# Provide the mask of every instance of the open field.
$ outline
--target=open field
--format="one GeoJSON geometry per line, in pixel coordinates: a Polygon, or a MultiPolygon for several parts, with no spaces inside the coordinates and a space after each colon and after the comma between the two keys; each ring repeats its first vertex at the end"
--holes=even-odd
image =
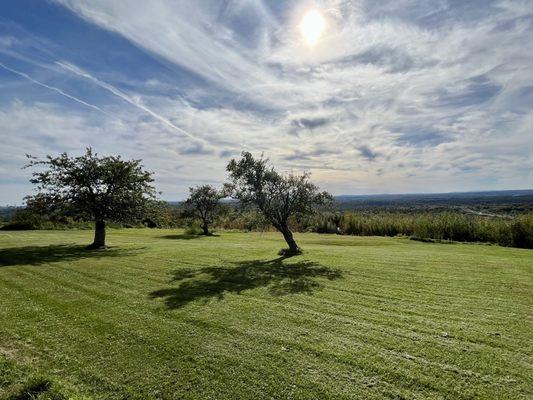
{"type": "Polygon", "coordinates": [[[195,237],[171,230],[109,230],[109,250],[87,253],[82,246],[91,242],[92,231],[0,232],[0,397],[19,396],[29,387],[38,398],[126,399],[350,399],[354,398],[511,399],[533,397],[533,251],[484,245],[420,243],[406,239],[305,234],[296,235],[306,253],[284,260],[275,254],[285,243],[277,233],[223,233],[214,237],[195,237]]]}

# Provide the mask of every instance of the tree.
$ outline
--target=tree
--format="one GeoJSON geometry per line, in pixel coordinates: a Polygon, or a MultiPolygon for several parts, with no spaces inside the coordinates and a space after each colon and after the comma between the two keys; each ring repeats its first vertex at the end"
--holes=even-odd
{"type": "Polygon", "coordinates": [[[142,219],[150,202],[155,198],[155,189],[152,185],[152,173],[144,170],[140,160],[124,160],[119,156],[100,157],[88,147],[84,155],[77,157],[69,157],[66,152],[56,157],[48,155],[44,161],[28,155],[30,161],[26,167],[38,167],[39,171],[33,173],[33,177],[30,181],[37,186],[38,194],[26,198],[28,205],[45,211],[50,215],[70,216],[75,220],[95,221],[95,233],[93,242],[87,249],[105,248],[106,221],[123,222],[134,222],[142,219]]]}
{"type": "Polygon", "coordinates": [[[203,235],[210,235],[209,226],[213,221],[220,209],[220,200],[227,196],[222,192],[209,185],[203,185],[189,188],[190,194],[189,198],[185,202],[185,206],[191,212],[194,217],[201,219],[202,224],[203,235]]]}
{"type": "Polygon", "coordinates": [[[262,212],[267,219],[283,236],[289,247],[289,252],[295,254],[301,252],[288,225],[290,215],[305,215],[314,212],[317,206],[325,205],[332,200],[332,196],[326,192],[319,192],[318,188],[309,181],[309,174],[305,173],[301,175],[288,174],[284,175],[278,173],[269,163],[268,159],[261,158],[256,159],[248,152],[243,152],[240,160],[231,160],[227,167],[232,182],[227,186],[235,198],[245,205],[253,204],[262,212]]]}

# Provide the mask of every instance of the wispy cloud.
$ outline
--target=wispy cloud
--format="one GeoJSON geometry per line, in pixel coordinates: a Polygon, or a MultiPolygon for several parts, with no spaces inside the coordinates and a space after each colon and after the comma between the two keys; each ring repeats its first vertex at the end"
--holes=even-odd
{"type": "Polygon", "coordinates": [[[203,140],[171,122],[170,120],[143,104],[141,100],[130,96],[117,88],[99,79],[84,71],[80,68],[74,65],[64,61],[57,61],[56,64],[78,76],[85,78],[89,80],[135,107],[150,115],[157,120],[163,123],[174,130],[195,140],[203,140]]]}
{"type": "MultiPolygon", "coordinates": [[[[120,34],[139,46],[159,56],[173,64],[184,68],[235,93],[241,93],[259,100],[261,96],[252,89],[257,86],[269,87],[276,84],[275,78],[268,69],[253,61],[247,53],[250,49],[243,48],[224,26],[219,25],[218,13],[231,12],[231,5],[226,6],[218,2],[183,2],[157,1],[148,3],[138,2],[134,4],[124,2],[57,0],[57,2],[69,8],[80,16],[109,30],[120,34]]],[[[263,27],[266,7],[259,1],[249,2],[257,12],[255,16],[257,27],[263,27]]]]}
{"type": "Polygon", "coordinates": [[[7,66],[0,62],[0,67],[6,70],[24,78],[37,85],[42,87],[53,91],[67,98],[85,106],[98,111],[109,116],[111,116],[99,107],[93,104],[88,103],[85,101],[78,98],[67,93],[61,89],[44,83],[37,80],[25,73],[14,69],[7,66]]]}

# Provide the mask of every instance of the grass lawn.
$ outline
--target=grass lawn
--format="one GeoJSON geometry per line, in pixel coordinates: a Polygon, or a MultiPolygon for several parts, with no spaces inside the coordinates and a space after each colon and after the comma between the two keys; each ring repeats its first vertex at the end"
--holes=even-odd
{"type": "Polygon", "coordinates": [[[306,252],[300,256],[283,259],[276,254],[284,244],[279,233],[223,233],[214,237],[190,237],[177,230],[109,230],[110,250],[87,252],[82,247],[93,239],[91,231],[0,232],[0,398],[158,399],[358,399],[391,398],[470,399],[524,399],[533,397],[533,251],[474,244],[437,244],[416,242],[405,239],[307,234],[295,235],[306,252]]]}

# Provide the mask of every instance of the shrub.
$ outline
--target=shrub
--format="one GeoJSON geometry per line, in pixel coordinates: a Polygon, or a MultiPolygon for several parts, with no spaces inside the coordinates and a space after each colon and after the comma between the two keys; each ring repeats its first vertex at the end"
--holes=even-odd
{"type": "Polygon", "coordinates": [[[533,214],[518,216],[513,223],[511,228],[512,234],[512,242],[514,247],[533,249],[533,214]]]}
{"type": "Polygon", "coordinates": [[[250,211],[244,212],[236,210],[230,210],[218,217],[215,222],[215,226],[221,229],[253,231],[267,231],[273,229],[270,224],[261,213],[254,211],[250,211]]]}
{"type": "Polygon", "coordinates": [[[53,229],[58,222],[54,223],[48,218],[29,208],[25,208],[17,211],[10,221],[6,225],[2,226],[1,230],[28,230],[49,229],[53,229]]]}
{"type": "Polygon", "coordinates": [[[185,228],[185,233],[188,235],[199,235],[203,232],[199,221],[197,220],[190,220],[187,224],[185,228]]]}

